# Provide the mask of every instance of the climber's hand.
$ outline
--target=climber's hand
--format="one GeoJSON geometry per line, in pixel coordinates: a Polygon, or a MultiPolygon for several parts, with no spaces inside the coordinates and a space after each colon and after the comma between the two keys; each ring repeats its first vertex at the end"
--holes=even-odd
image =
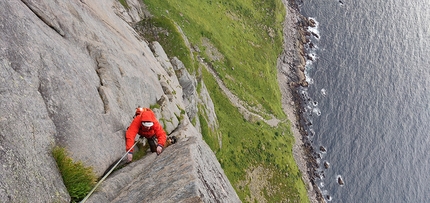
{"type": "Polygon", "coordinates": [[[128,153],[127,157],[127,161],[130,162],[132,161],[133,155],[134,154],[128,153]]]}
{"type": "Polygon", "coordinates": [[[161,154],[162,150],[163,152],[163,146],[162,148],[159,144],[157,147],[157,155],[161,154]]]}

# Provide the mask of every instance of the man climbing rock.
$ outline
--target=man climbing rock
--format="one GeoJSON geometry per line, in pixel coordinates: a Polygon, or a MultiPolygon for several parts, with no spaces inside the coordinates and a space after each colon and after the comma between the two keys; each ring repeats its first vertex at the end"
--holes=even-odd
{"type": "MultiPolygon", "coordinates": [[[[128,151],[133,145],[137,134],[146,138],[150,146],[151,152],[156,152],[158,155],[162,152],[166,142],[166,134],[161,125],[156,118],[156,117],[152,110],[148,108],[142,108],[138,107],[134,118],[132,122],[128,128],[126,132],[126,151],[128,151]]],[[[127,155],[128,162],[132,161],[133,155],[133,148],[127,155]]]]}

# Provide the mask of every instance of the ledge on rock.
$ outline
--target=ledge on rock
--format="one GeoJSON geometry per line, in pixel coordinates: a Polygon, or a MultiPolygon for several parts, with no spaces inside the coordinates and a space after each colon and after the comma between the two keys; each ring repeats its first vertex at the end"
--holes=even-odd
{"type": "Polygon", "coordinates": [[[149,154],[142,159],[132,163],[111,175],[86,202],[196,202],[241,202],[233,188],[224,173],[214,154],[206,143],[201,139],[201,135],[197,131],[191,124],[179,128],[172,135],[179,138],[177,143],[166,148],[163,153],[157,156],[156,153],[149,154]]]}

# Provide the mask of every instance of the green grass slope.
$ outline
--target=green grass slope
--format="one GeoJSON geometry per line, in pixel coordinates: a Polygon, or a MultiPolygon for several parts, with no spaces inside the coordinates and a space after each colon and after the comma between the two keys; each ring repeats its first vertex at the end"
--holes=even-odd
{"type": "Polygon", "coordinates": [[[281,96],[277,80],[277,72],[276,61],[282,50],[282,25],[285,14],[285,8],[280,0],[241,0],[229,1],[223,0],[217,1],[205,0],[201,1],[193,0],[182,1],[176,0],[143,0],[155,18],[139,23],[144,28],[140,30],[148,40],[158,40],[169,56],[177,56],[186,66],[189,71],[202,79],[209,91],[215,107],[219,125],[219,130],[208,127],[206,120],[207,116],[200,111],[199,119],[202,125],[203,137],[215,153],[227,176],[243,202],[308,202],[307,193],[298,168],[293,159],[292,150],[294,139],[290,130],[290,125],[281,107],[281,96]],[[278,119],[285,120],[276,127],[272,127],[261,121],[246,121],[236,107],[232,105],[220,88],[212,75],[198,61],[197,56],[202,57],[222,80],[227,87],[231,91],[250,106],[250,110],[266,118],[270,115],[275,115],[278,119]],[[193,52],[188,48],[177,27],[178,25],[190,42],[193,52]]]}

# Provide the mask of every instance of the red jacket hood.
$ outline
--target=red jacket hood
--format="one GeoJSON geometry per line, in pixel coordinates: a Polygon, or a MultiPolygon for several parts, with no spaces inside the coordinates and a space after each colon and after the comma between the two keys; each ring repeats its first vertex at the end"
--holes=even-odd
{"type": "Polygon", "coordinates": [[[141,116],[141,121],[148,121],[153,122],[155,121],[154,114],[150,111],[143,111],[140,116],[141,116]]]}

